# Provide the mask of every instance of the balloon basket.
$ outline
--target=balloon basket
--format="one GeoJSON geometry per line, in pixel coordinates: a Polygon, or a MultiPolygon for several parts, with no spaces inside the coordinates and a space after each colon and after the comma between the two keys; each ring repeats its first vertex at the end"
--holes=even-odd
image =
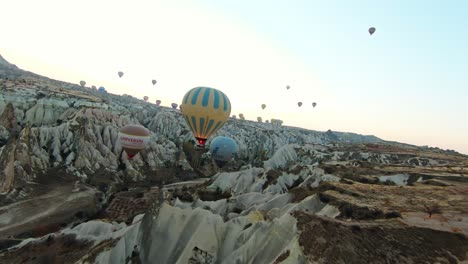
{"type": "Polygon", "coordinates": [[[205,149],[205,145],[202,145],[196,144],[194,147],[195,150],[198,151],[204,151],[205,149]]]}

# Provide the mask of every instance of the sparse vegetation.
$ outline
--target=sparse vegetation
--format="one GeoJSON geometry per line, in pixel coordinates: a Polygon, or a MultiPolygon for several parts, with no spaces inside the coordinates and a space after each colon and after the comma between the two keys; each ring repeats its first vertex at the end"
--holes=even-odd
{"type": "Polygon", "coordinates": [[[428,215],[429,218],[431,218],[433,214],[441,214],[442,212],[440,205],[437,203],[433,202],[431,203],[425,203],[423,204],[424,208],[424,210],[428,215]]]}

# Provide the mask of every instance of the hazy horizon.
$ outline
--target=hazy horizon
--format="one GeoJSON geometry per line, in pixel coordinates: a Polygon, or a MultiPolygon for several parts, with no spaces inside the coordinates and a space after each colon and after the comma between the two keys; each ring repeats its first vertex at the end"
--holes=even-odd
{"type": "Polygon", "coordinates": [[[468,123],[463,121],[468,114],[468,77],[465,73],[468,59],[468,18],[465,14],[468,9],[468,2],[452,1],[445,3],[430,1],[395,1],[383,3],[362,0],[359,4],[342,1],[294,1],[290,2],[258,0],[253,3],[248,1],[141,1],[137,3],[110,1],[66,3],[57,0],[31,1],[6,2],[0,23],[5,26],[0,45],[0,54],[8,61],[23,69],[52,78],[77,84],[84,79],[88,85],[104,86],[109,92],[117,94],[130,94],[138,98],[148,95],[153,103],[159,98],[166,107],[173,102],[179,103],[186,91],[196,86],[209,86],[220,89],[228,95],[232,104],[232,114],[244,113],[247,119],[256,120],[257,116],[282,119],[285,125],[323,131],[330,130],[376,136],[385,140],[451,149],[468,155],[468,123]],[[376,27],[376,32],[371,37],[367,31],[370,26],[376,27]],[[119,69],[125,73],[121,79],[117,75],[119,69]],[[265,111],[259,106],[263,103],[267,104],[265,111]],[[304,102],[302,108],[297,106],[298,101],[304,102]],[[155,79],[159,82],[153,86],[151,79],[155,79]],[[312,102],[318,102],[314,109],[312,102]]]}

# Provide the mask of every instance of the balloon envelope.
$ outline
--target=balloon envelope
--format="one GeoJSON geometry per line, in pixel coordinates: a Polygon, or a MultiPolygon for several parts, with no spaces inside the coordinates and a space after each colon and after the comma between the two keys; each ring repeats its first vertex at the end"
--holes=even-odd
{"type": "Polygon", "coordinates": [[[263,110],[264,109],[266,108],[266,104],[262,104],[261,106],[263,110]]]}
{"type": "Polygon", "coordinates": [[[245,118],[243,114],[241,114],[243,113],[239,114],[239,118],[242,120],[245,120],[245,118]]]}
{"type": "Polygon", "coordinates": [[[263,121],[262,118],[263,117],[257,117],[257,121],[261,123],[263,121]]]}
{"type": "Polygon", "coordinates": [[[149,97],[148,96],[144,96],[143,100],[144,98],[144,101],[148,101],[149,97]]]}
{"type": "Polygon", "coordinates": [[[161,102],[161,100],[156,100],[156,105],[159,106],[160,106],[161,102]]]}
{"type": "Polygon", "coordinates": [[[314,107],[318,104],[314,102],[312,104],[313,108],[314,107]]]}
{"type": "Polygon", "coordinates": [[[231,108],[231,104],[227,96],[219,90],[207,87],[197,87],[188,91],[185,95],[182,101],[182,113],[189,127],[192,131],[200,146],[203,146],[209,137],[223,126],[230,116],[231,108]]]}
{"type": "Polygon", "coordinates": [[[233,158],[235,157],[238,151],[238,147],[236,142],[232,139],[227,137],[219,136],[214,138],[210,145],[210,152],[214,161],[216,162],[219,167],[222,167],[233,158]]]}
{"type": "Polygon", "coordinates": [[[373,33],[377,30],[373,27],[370,27],[368,31],[370,35],[375,34],[373,33]]]}
{"type": "Polygon", "coordinates": [[[287,88],[285,89],[288,89],[289,91],[290,87],[289,85],[285,87],[287,88]]]}
{"type": "Polygon", "coordinates": [[[139,125],[128,125],[122,128],[121,128],[118,135],[120,144],[127,154],[128,158],[131,159],[139,152],[145,148],[149,141],[150,135],[149,130],[139,125]]]}
{"type": "Polygon", "coordinates": [[[80,80],[80,84],[83,88],[85,86],[86,82],[82,80],[81,82],[80,80]]]}
{"type": "Polygon", "coordinates": [[[122,77],[124,73],[120,71],[118,73],[119,78],[120,77],[122,77]]]}
{"type": "Polygon", "coordinates": [[[156,80],[152,80],[152,84],[155,85],[156,84],[156,80]]]}
{"type": "Polygon", "coordinates": [[[101,86],[102,87],[99,87],[98,91],[102,93],[103,93],[107,92],[105,88],[101,86]]]}
{"type": "Polygon", "coordinates": [[[302,106],[302,102],[298,102],[298,106],[301,107],[302,106]]]}
{"type": "Polygon", "coordinates": [[[179,104],[173,103],[172,102],[171,106],[173,109],[177,109],[178,105],[179,104]]]}

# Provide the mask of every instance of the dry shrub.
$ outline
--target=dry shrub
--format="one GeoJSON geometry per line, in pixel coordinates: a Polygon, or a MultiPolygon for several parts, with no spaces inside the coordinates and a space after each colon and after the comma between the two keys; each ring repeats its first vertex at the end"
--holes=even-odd
{"type": "Polygon", "coordinates": [[[428,213],[430,219],[432,216],[432,214],[438,214],[442,213],[442,211],[439,204],[435,203],[431,203],[429,204],[425,203],[423,204],[424,208],[424,210],[427,214],[428,213]]]}

